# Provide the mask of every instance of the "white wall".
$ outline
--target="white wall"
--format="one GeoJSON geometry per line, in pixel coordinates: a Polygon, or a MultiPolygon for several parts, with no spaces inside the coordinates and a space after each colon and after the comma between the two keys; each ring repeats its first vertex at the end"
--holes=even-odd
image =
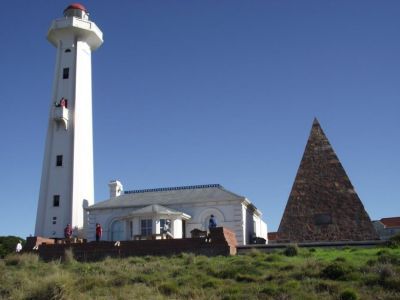
{"type": "Polygon", "coordinates": [[[84,30],[76,27],[74,23],[79,23],[76,18],[63,18],[53,22],[48,34],[48,39],[57,49],[56,63],[53,84],[52,98],[50,102],[47,135],[42,170],[42,174],[35,230],[35,235],[40,236],[62,238],[65,226],[69,223],[74,227],[83,228],[84,214],[83,205],[92,205],[94,200],[93,165],[92,120],[91,52],[91,46],[94,50],[102,44],[102,34],[95,24],[88,21],[83,21],[88,28],[84,30]],[[67,129],[54,119],[54,103],[59,102],[63,98],[68,99],[68,125],[67,129]],[[60,207],[53,207],[53,195],[60,195],[60,207]],[[56,155],[63,155],[63,166],[56,166],[56,155]],[[69,68],[69,78],[63,78],[63,68],[69,68]],[[52,219],[56,218],[55,225],[52,219]]]}
{"type": "MultiPolygon", "coordinates": [[[[199,201],[199,203],[189,204],[173,204],[166,206],[172,209],[183,212],[191,216],[191,219],[186,221],[186,235],[190,238],[190,231],[196,228],[203,230],[208,230],[208,221],[211,214],[215,215],[217,222],[217,226],[222,226],[230,229],[235,232],[238,244],[242,245],[248,243],[250,235],[253,233],[253,219],[256,224],[255,232],[257,236],[267,239],[267,229],[266,224],[243,204],[239,201],[226,201],[217,203],[213,202],[205,202],[199,201]]],[[[98,210],[94,210],[90,212],[87,234],[88,240],[95,240],[95,224],[100,223],[103,228],[103,239],[106,240],[111,238],[110,228],[112,221],[125,216],[136,209],[135,208],[125,208],[98,210]]],[[[176,239],[182,237],[182,220],[172,220],[172,233],[176,239]]],[[[140,234],[140,220],[135,218],[133,226],[134,234],[140,234]]],[[[126,239],[130,239],[128,230],[126,234],[126,239]]]]}

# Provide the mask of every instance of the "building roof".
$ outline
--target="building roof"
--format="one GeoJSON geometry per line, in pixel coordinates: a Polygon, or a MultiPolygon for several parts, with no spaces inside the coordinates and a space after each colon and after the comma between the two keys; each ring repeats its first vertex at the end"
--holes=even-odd
{"type": "Polygon", "coordinates": [[[181,215],[184,213],[158,204],[151,204],[153,205],[146,206],[142,208],[137,209],[131,212],[129,215],[133,216],[152,215],[181,215]]]}
{"type": "Polygon", "coordinates": [[[155,204],[154,204],[135,210],[128,214],[128,216],[145,216],[156,215],[175,216],[182,216],[188,219],[190,216],[182,212],[171,209],[161,205],[155,204]]]}
{"type": "Polygon", "coordinates": [[[86,8],[81,4],[79,3],[73,3],[69,5],[64,11],[64,12],[69,9],[77,9],[81,10],[85,12],[87,12],[86,8]]]}
{"type": "Polygon", "coordinates": [[[185,203],[208,202],[233,201],[243,201],[250,205],[251,203],[244,197],[227,190],[219,184],[212,184],[208,185],[200,185],[164,188],[140,190],[127,191],[122,195],[103,201],[97,203],[88,207],[87,210],[105,209],[112,208],[135,207],[156,204],[159,205],[168,205],[185,203]]]}
{"type": "Polygon", "coordinates": [[[399,227],[400,227],[400,217],[392,217],[388,218],[384,218],[380,219],[380,221],[386,228],[399,227]]]}

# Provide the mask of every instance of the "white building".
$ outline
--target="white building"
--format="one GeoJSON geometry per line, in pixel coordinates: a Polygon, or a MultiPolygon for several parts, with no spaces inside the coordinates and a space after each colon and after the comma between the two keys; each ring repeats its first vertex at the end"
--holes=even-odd
{"type": "Polygon", "coordinates": [[[57,48],[55,72],[54,76],[52,98],[50,103],[47,132],[35,231],[36,236],[56,238],[62,238],[64,228],[68,223],[77,228],[83,228],[84,213],[83,206],[94,204],[92,119],[91,53],[103,43],[102,34],[96,24],[90,21],[86,10],[81,4],[73,4],[64,9],[64,17],[54,20],[51,25],[47,37],[51,44],[57,48]]]}
{"type": "Polygon", "coordinates": [[[388,240],[392,237],[398,234],[400,234],[400,217],[391,217],[389,218],[383,218],[379,220],[372,221],[374,227],[378,234],[380,239],[384,240],[388,240]]]}
{"type": "Polygon", "coordinates": [[[254,237],[260,237],[267,240],[267,225],[261,220],[261,212],[246,198],[229,191],[217,184],[141,190],[128,191],[124,193],[121,183],[113,180],[110,184],[110,199],[97,203],[86,208],[87,213],[86,236],[89,240],[94,240],[96,223],[100,223],[103,228],[103,240],[128,240],[140,238],[153,238],[163,233],[164,225],[169,223],[168,230],[173,238],[182,238],[191,236],[190,232],[194,229],[207,230],[211,214],[215,217],[218,226],[227,227],[235,232],[238,243],[242,245],[249,244],[254,237]]]}
{"type": "Polygon", "coordinates": [[[211,215],[215,216],[218,226],[224,226],[233,230],[236,234],[239,244],[247,244],[255,237],[267,238],[267,226],[261,219],[261,214],[248,199],[231,192],[218,185],[208,185],[133,191],[122,194],[122,185],[117,181],[110,182],[110,199],[94,205],[92,111],[91,53],[103,43],[102,32],[89,18],[86,10],[81,4],[72,4],[65,9],[63,17],[53,21],[46,38],[57,48],[56,62],[52,97],[49,110],[48,125],[36,222],[35,235],[50,238],[63,238],[65,225],[71,224],[73,228],[85,228],[86,237],[90,240],[95,239],[95,224],[100,223],[104,230],[103,240],[127,240],[138,238],[160,237],[161,234],[176,238],[189,237],[192,229],[206,230],[211,215]]]}

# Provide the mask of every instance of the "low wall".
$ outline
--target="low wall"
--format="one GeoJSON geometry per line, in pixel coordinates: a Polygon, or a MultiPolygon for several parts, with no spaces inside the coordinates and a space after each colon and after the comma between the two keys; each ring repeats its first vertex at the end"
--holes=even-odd
{"type": "Polygon", "coordinates": [[[55,244],[55,240],[53,239],[45,238],[37,236],[33,237],[27,237],[26,242],[24,246],[22,251],[25,252],[30,252],[36,250],[37,250],[40,245],[48,244],[49,245],[55,244]]]}
{"type": "Polygon", "coordinates": [[[66,250],[71,250],[75,259],[79,261],[94,261],[103,259],[106,257],[121,257],[152,255],[170,255],[182,253],[184,252],[210,256],[223,255],[235,255],[237,243],[234,232],[226,228],[220,227],[210,230],[210,241],[207,241],[203,238],[192,238],[176,239],[154,240],[122,241],[118,243],[114,242],[106,241],[83,243],[59,244],[41,244],[38,249],[39,257],[46,261],[64,259],[66,250]]]}

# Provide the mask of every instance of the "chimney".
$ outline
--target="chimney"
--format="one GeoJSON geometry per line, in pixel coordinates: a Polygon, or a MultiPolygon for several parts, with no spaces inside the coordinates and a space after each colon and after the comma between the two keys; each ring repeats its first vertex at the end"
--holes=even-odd
{"type": "Polygon", "coordinates": [[[116,180],[111,180],[108,185],[109,185],[110,193],[110,198],[114,198],[119,196],[121,195],[123,191],[123,187],[120,181],[116,180]]]}

